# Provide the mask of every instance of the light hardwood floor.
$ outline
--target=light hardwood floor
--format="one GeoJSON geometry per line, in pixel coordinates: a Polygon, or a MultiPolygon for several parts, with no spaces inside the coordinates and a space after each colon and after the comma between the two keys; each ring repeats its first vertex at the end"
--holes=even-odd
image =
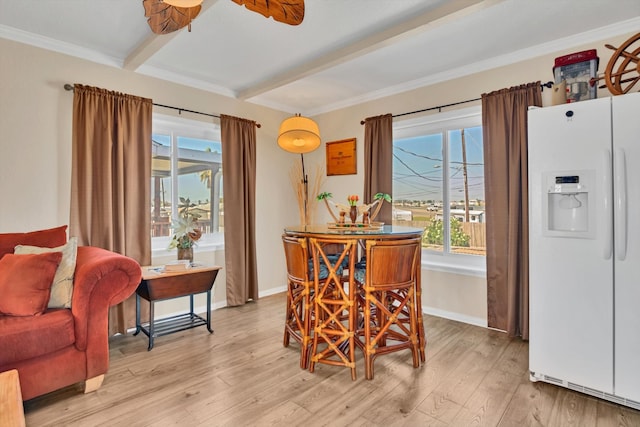
{"type": "Polygon", "coordinates": [[[111,364],[102,386],[97,392],[83,395],[80,384],[25,402],[26,426],[269,426],[521,426],[640,426],[640,412],[545,383],[531,383],[528,376],[528,344],[518,339],[510,339],[503,333],[435,317],[425,316],[428,343],[427,364],[413,370],[409,351],[382,356],[375,361],[375,380],[366,381],[359,350],[357,381],[352,381],[348,369],[319,364],[313,374],[299,368],[299,348],[296,342],[286,349],[282,346],[284,294],[278,294],[241,307],[216,310],[212,318],[214,335],[200,328],[158,338],[152,351],[148,352],[146,336],[115,337],[111,343],[111,364]]]}

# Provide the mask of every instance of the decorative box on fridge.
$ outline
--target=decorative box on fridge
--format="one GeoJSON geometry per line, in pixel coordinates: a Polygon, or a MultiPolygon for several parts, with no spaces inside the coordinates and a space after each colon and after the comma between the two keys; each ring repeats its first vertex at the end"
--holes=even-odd
{"type": "Polygon", "coordinates": [[[566,101],[567,103],[590,99],[595,99],[597,96],[597,85],[590,80],[597,78],[598,64],[599,60],[596,49],[592,49],[563,56],[555,59],[553,70],[556,84],[566,81],[566,101]]]}

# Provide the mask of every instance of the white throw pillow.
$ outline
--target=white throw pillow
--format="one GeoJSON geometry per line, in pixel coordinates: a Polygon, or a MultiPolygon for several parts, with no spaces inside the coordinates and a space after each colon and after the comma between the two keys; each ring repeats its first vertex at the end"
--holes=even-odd
{"type": "Polygon", "coordinates": [[[72,296],[74,274],[76,265],[77,245],[77,238],[72,236],[66,244],[55,248],[50,248],[22,245],[15,246],[14,254],[38,254],[50,252],[62,252],[62,259],[56,271],[51,288],[51,293],[48,305],[48,308],[70,308],[72,296]]]}

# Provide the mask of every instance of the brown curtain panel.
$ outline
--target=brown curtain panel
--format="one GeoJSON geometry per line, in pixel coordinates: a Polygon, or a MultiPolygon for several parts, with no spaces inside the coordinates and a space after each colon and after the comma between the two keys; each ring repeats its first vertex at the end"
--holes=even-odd
{"type": "MultiPolygon", "coordinates": [[[[367,203],[373,202],[373,196],[378,193],[384,193],[392,195],[392,153],[393,155],[392,117],[391,113],[379,116],[366,118],[364,126],[365,135],[364,146],[364,183],[363,200],[367,203]]],[[[384,202],[376,220],[387,224],[391,224],[392,218],[392,211],[391,204],[384,202]]]]}
{"type": "MultiPolygon", "coordinates": [[[[100,247],[131,257],[143,265],[149,265],[151,261],[150,210],[152,100],[97,88],[74,84],[72,160],[72,180],[70,226],[70,235],[78,237],[78,244],[100,247]]],[[[135,300],[133,296],[123,303],[111,308],[109,323],[110,333],[126,333],[127,328],[135,326],[135,300]]]]}
{"type": "Polygon", "coordinates": [[[221,138],[223,163],[224,223],[226,284],[226,297],[228,306],[237,306],[258,298],[257,268],[255,242],[256,135],[256,122],[245,119],[221,115],[221,138]]]}
{"type": "Polygon", "coordinates": [[[528,106],[542,106],[540,81],[482,95],[482,108],[485,170],[486,228],[488,315],[488,326],[505,331],[511,336],[520,336],[526,340],[529,334],[528,220],[527,118],[528,106]]]}

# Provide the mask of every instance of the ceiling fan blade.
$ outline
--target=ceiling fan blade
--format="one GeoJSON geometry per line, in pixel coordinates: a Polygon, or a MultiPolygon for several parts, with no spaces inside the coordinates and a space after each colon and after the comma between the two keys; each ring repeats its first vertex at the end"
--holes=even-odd
{"type": "Polygon", "coordinates": [[[273,17],[274,20],[291,25],[298,25],[303,22],[305,9],[304,4],[304,0],[231,0],[239,5],[243,5],[249,10],[260,13],[266,18],[273,17]]]}
{"type": "Polygon", "coordinates": [[[189,8],[175,7],[162,2],[162,0],[143,0],[143,4],[145,11],[145,17],[148,17],[148,23],[152,31],[156,34],[167,34],[178,30],[189,25],[191,21],[201,12],[201,5],[189,8]]]}

